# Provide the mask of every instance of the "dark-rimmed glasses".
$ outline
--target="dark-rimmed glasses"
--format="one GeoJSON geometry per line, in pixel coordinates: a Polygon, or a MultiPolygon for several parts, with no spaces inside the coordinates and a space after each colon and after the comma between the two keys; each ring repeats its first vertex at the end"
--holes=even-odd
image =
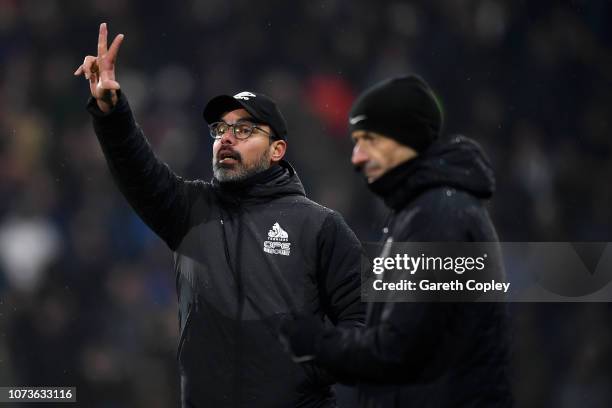
{"type": "Polygon", "coordinates": [[[246,139],[251,136],[255,129],[259,130],[269,135],[270,133],[259,127],[255,124],[251,122],[245,121],[239,121],[231,125],[221,121],[219,122],[215,122],[209,125],[210,135],[214,140],[218,140],[224,135],[231,129],[233,136],[237,139],[242,140],[246,139]]]}

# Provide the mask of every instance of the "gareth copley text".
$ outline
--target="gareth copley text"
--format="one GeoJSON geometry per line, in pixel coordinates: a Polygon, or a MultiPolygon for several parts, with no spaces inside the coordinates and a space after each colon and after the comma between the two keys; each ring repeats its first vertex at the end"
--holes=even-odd
{"type": "Polygon", "coordinates": [[[423,280],[416,282],[406,280],[402,280],[398,282],[384,282],[381,280],[375,280],[373,283],[374,290],[379,291],[439,291],[443,292],[454,291],[474,291],[486,293],[493,291],[502,291],[506,294],[510,287],[510,283],[500,282],[493,280],[485,282],[480,282],[472,279],[465,282],[457,280],[449,282],[434,282],[427,280],[423,280]]]}

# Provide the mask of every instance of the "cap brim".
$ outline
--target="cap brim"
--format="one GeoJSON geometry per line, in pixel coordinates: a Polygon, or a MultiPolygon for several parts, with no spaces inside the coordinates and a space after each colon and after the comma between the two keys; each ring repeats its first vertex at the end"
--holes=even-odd
{"type": "Polygon", "coordinates": [[[258,119],[255,112],[246,104],[230,95],[220,95],[211,99],[204,108],[203,115],[205,121],[209,124],[220,121],[223,114],[238,109],[244,109],[256,119],[258,119]]]}

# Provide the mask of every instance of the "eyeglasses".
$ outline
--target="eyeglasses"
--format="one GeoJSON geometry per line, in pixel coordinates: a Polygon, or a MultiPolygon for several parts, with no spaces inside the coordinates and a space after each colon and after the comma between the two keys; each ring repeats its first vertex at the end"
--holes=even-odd
{"type": "Polygon", "coordinates": [[[231,129],[233,136],[237,139],[242,140],[246,139],[251,136],[255,129],[259,130],[269,135],[270,133],[250,122],[246,122],[240,121],[232,125],[226,123],[221,121],[222,122],[216,122],[209,125],[210,132],[210,136],[215,140],[220,139],[224,135],[231,129]]]}

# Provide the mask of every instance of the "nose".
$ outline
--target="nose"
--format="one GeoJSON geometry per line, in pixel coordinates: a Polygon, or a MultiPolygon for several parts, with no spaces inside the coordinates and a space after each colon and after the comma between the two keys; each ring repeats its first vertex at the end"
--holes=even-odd
{"type": "Polygon", "coordinates": [[[360,143],[356,143],[354,147],[352,153],[351,161],[354,166],[360,166],[366,164],[369,159],[369,158],[363,147],[360,143]]]}
{"type": "Polygon", "coordinates": [[[233,129],[228,129],[221,137],[219,140],[222,145],[234,145],[236,142],[236,138],[235,138],[233,133],[233,129]]]}

